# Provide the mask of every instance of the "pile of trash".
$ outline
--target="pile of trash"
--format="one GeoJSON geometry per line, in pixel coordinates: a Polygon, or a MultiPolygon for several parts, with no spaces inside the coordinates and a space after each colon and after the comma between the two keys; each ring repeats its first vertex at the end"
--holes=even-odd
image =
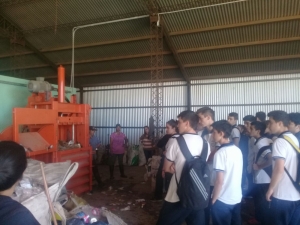
{"type": "Polygon", "coordinates": [[[42,175],[40,164],[41,162],[43,165],[45,174],[48,187],[53,185],[62,181],[71,164],[71,161],[69,161],[58,163],[50,163],[46,164],[40,161],[35,160],[31,159],[27,159],[27,167],[23,174],[23,176],[18,185],[16,186],[15,191],[12,197],[15,201],[22,202],[32,197],[41,193],[45,190],[42,175]]]}
{"type": "Polygon", "coordinates": [[[77,196],[73,193],[71,193],[65,199],[65,195],[62,195],[59,200],[63,206],[64,212],[67,218],[66,225],[85,225],[89,224],[100,225],[127,225],[121,219],[109,211],[104,207],[100,208],[96,208],[89,205],[87,203],[85,200],[77,196]]]}
{"type": "Polygon", "coordinates": [[[105,208],[101,208],[101,209],[93,207],[87,204],[87,202],[73,193],[66,190],[65,185],[72,176],[74,175],[78,168],[78,163],[72,163],[69,161],[58,163],[52,163],[46,164],[39,161],[31,159],[28,159],[27,163],[28,165],[23,175],[22,179],[16,187],[13,197],[14,199],[24,205],[33,215],[41,225],[46,225],[50,224],[51,218],[49,213],[50,209],[50,205],[47,200],[41,168],[41,163],[42,163],[50,198],[53,206],[56,220],[59,225],[85,225],[89,224],[100,225],[127,225],[121,219],[105,208]]]}

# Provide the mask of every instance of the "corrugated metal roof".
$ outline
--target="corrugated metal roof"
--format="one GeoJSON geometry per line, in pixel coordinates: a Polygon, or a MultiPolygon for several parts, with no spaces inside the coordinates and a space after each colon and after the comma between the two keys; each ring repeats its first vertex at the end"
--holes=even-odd
{"type": "Polygon", "coordinates": [[[56,6],[57,6],[57,23],[58,25],[72,23],[79,21],[84,21],[98,19],[102,21],[112,20],[111,17],[124,14],[124,17],[128,17],[127,15],[131,13],[135,13],[138,15],[146,15],[145,7],[144,9],[141,4],[137,4],[135,1],[129,0],[95,0],[77,1],[71,0],[57,1],[56,5],[56,1],[42,0],[40,1],[34,1],[24,4],[14,5],[11,7],[3,7],[2,11],[5,15],[16,23],[20,25],[23,30],[27,30],[52,26],[54,31],[54,29],[56,14],[56,6]]]}
{"type": "Polygon", "coordinates": [[[37,56],[33,54],[29,54],[31,55],[27,55],[17,56],[13,58],[14,59],[8,57],[6,58],[0,58],[0,71],[3,70],[10,70],[12,65],[12,60],[15,60],[15,65],[13,65],[17,68],[35,66],[39,66],[47,65],[37,56]]]}
{"type": "Polygon", "coordinates": [[[200,28],[210,27],[217,26],[261,20],[281,17],[288,16],[299,15],[300,5],[300,0],[249,0],[251,1],[238,2],[238,3],[223,5],[212,7],[182,12],[171,14],[164,15],[164,20],[167,27],[168,31],[172,32],[176,31],[189,30],[200,28]]]}
{"type": "MultiPolygon", "coordinates": [[[[96,46],[92,47],[82,48],[75,49],[75,61],[99,59],[110,57],[122,56],[126,56],[146,53],[150,53],[150,44],[149,40],[140,40],[142,41],[129,42],[110,45],[96,46]]],[[[64,62],[71,62],[72,52],[71,50],[62,50],[64,51],[48,52],[44,53],[48,58],[54,62],[60,63],[64,64],[64,62]]],[[[169,50],[166,44],[164,42],[164,52],[169,50]]]]}
{"type": "Polygon", "coordinates": [[[204,47],[224,45],[242,43],[258,41],[270,40],[275,39],[281,39],[293,37],[300,37],[300,20],[294,20],[290,21],[286,21],[274,23],[270,23],[250,26],[225,29],[196,33],[183,35],[173,36],[171,37],[173,41],[175,46],[177,50],[186,49],[204,47]]]}
{"type": "MultiPolygon", "coordinates": [[[[150,57],[141,57],[143,58],[129,59],[118,60],[103,62],[88,63],[82,64],[75,64],[75,74],[79,74],[92,73],[108,71],[124,70],[129,69],[150,68],[151,64],[150,57]]],[[[176,65],[176,63],[172,55],[165,55],[163,59],[164,63],[164,65],[176,65]]],[[[66,70],[70,72],[70,66],[66,66],[66,70]]]]}
{"type": "Polygon", "coordinates": [[[14,51],[17,54],[25,52],[30,52],[30,50],[25,47],[21,45],[17,45],[14,47],[10,45],[10,40],[6,38],[0,38],[0,59],[3,56],[7,56],[13,54],[14,51]]]}
{"type": "MultiPolygon", "coordinates": [[[[131,82],[132,83],[149,81],[151,76],[150,75],[150,71],[145,71],[147,72],[138,72],[127,74],[128,73],[118,74],[110,74],[106,76],[101,75],[99,76],[93,76],[75,77],[75,82],[84,86],[93,86],[102,84],[113,83],[131,82]]],[[[164,73],[164,79],[174,79],[178,80],[182,79],[182,76],[179,70],[175,69],[173,70],[165,70],[164,73]]],[[[48,80],[52,83],[57,83],[57,79],[46,79],[48,80]]]]}
{"type": "Polygon", "coordinates": [[[295,41],[291,42],[279,43],[263,45],[258,45],[242,47],[215,50],[196,52],[180,54],[181,61],[185,64],[205,63],[212,62],[218,62],[234,60],[247,59],[260,58],[276,56],[293,55],[300,54],[300,41],[295,41]]]}
{"type": "Polygon", "coordinates": [[[267,73],[271,72],[274,74],[278,73],[281,71],[295,71],[300,70],[300,59],[288,59],[286,60],[279,60],[259,62],[232,64],[223,65],[209,66],[202,67],[186,68],[186,71],[190,78],[200,79],[203,78],[207,78],[210,76],[217,76],[221,77],[225,75],[228,76],[243,75],[248,74],[250,77],[253,74],[263,73],[267,73]]]}
{"type": "MultiPolygon", "coordinates": [[[[116,23],[108,25],[104,25],[87,28],[76,31],[75,42],[76,45],[115,40],[129,38],[145,36],[150,34],[149,23],[149,18],[144,18],[146,19],[141,19],[116,23]]],[[[63,30],[59,30],[55,35],[54,31],[51,31],[36,33],[30,35],[26,35],[27,40],[34,45],[38,49],[62,47],[68,46],[72,47],[72,28],[67,28],[63,30]]]]}
{"type": "MultiPolygon", "coordinates": [[[[165,26],[182,63],[186,65],[188,73],[191,77],[205,74],[226,75],[242,73],[255,73],[259,71],[274,71],[274,68],[290,70],[298,68],[292,59],[288,60],[268,61],[272,57],[285,59],[289,56],[297,57],[300,53],[300,0],[249,0],[248,1],[233,3],[164,15],[165,26]],[[262,60],[265,62],[241,63],[245,59],[262,60]],[[202,64],[202,67],[190,68],[196,66],[190,64],[202,64]],[[212,63],[211,66],[204,66],[203,63],[212,63]],[[217,65],[223,63],[230,63],[231,65],[217,65]]],[[[71,59],[72,28],[77,24],[86,24],[95,21],[104,21],[136,15],[147,14],[146,4],[142,1],[116,0],[58,1],[58,27],[56,35],[54,31],[55,17],[55,1],[41,0],[35,1],[11,2],[14,4],[1,8],[1,14],[11,20],[25,31],[25,37],[35,48],[39,50],[51,61],[55,63],[69,63],[71,59]]],[[[88,28],[77,31],[75,44],[82,47],[75,50],[75,59],[83,62],[75,65],[75,74],[94,74],[122,70],[126,70],[121,79],[117,79],[118,74],[82,77],[79,83],[87,85],[92,84],[96,81],[107,83],[123,81],[139,81],[151,78],[149,71],[137,73],[138,69],[150,68],[150,35],[149,18],[135,20],[88,28]],[[106,57],[106,61],[100,60],[106,57]]],[[[161,11],[167,11],[228,2],[231,0],[198,1],[189,0],[157,0],[161,11]]],[[[15,67],[26,66],[48,65],[43,61],[39,61],[32,54],[18,58],[22,60],[21,64],[15,64],[15,67]]],[[[23,70],[24,76],[33,77],[38,73],[44,73],[52,76],[56,73],[49,67],[23,70]]],[[[1,58],[1,54],[7,54],[9,50],[9,38],[4,42],[0,40],[0,68],[7,68],[8,58],[1,58]]],[[[164,65],[170,65],[172,69],[177,67],[172,54],[164,55],[164,65]]],[[[176,70],[165,69],[164,78],[175,79],[171,71],[177,71],[175,77],[183,79],[182,75],[176,70]]],[[[70,74],[70,65],[66,65],[66,70],[68,77],[70,74]]],[[[168,47],[164,43],[164,51],[169,51],[168,47]]]]}

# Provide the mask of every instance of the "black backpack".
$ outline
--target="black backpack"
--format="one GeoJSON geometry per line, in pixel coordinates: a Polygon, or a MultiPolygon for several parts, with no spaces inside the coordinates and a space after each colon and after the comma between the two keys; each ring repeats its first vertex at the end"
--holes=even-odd
{"type": "Polygon", "coordinates": [[[282,138],[288,142],[293,148],[296,151],[298,160],[297,173],[296,180],[293,179],[286,168],[284,168],[285,171],[288,176],[293,184],[297,191],[300,192],[300,151],[299,146],[295,145],[295,144],[292,140],[292,139],[287,136],[283,134],[282,134],[277,138],[282,138]]]}
{"type": "Polygon", "coordinates": [[[184,137],[181,135],[176,138],[179,145],[180,149],[186,160],[185,164],[182,171],[181,177],[179,183],[175,173],[175,177],[177,184],[177,194],[180,200],[181,204],[184,208],[192,209],[194,210],[203,209],[207,207],[210,200],[210,172],[206,162],[208,151],[208,144],[206,140],[202,138],[203,142],[203,147],[202,152],[200,157],[196,157],[192,156],[185,141],[184,137]]]}
{"type": "MultiPolygon", "coordinates": [[[[259,158],[265,150],[270,149],[272,152],[272,144],[270,144],[270,145],[262,147],[263,148],[260,148],[257,154],[255,163],[257,163],[259,159],[259,158]]],[[[263,169],[271,179],[272,175],[272,165],[269,166],[264,168],[263,169]]]]}

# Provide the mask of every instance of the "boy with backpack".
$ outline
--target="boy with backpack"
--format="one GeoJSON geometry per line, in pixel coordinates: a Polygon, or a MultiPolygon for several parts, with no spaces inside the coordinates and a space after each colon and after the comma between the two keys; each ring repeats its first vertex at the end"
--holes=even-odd
{"type": "Polygon", "coordinates": [[[266,199],[270,202],[271,219],[270,224],[275,225],[300,225],[300,191],[299,182],[300,178],[299,165],[299,143],[296,137],[292,133],[288,131],[289,117],[287,113],[283,111],[273,111],[268,114],[270,121],[269,128],[271,133],[277,135],[278,137],[274,142],[272,146],[273,170],[270,186],[266,195],[266,199]]]}
{"type": "Polygon", "coordinates": [[[213,132],[212,134],[215,141],[221,144],[220,148],[219,148],[214,157],[213,167],[215,172],[215,183],[212,198],[212,208],[211,206],[212,220],[214,225],[241,225],[241,218],[240,214],[241,210],[241,205],[242,193],[241,186],[243,162],[241,150],[232,143],[230,142],[229,137],[232,130],[232,126],[226,120],[216,121],[213,125],[213,132]]]}
{"type": "Polygon", "coordinates": [[[289,116],[289,125],[288,127],[290,132],[294,134],[300,143],[300,113],[290,113],[289,116]]]}
{"type": "Polygon", "coordinates": [[[240,132],[237,126],[238,117],[238,113],[233,112],[228,114],[228,118],[227,120],[232,127],[232,131],[230,137],[229,137],[234,144],[238,147],[239,147],[240,136],[241,136],[240,132]]]}
{"type": "Polygon", "coordinates": [[[269,225],[269,210],[268,203],[265,198],[269,185],[271,179],[272,171],[272,157],[271,148],[272,140],[264,136],[266,128],[266,123],[256,121],[251,123],[250,136],[256,139],[255,146],[255,151],[254,162],[252,166],[254,173],[254,184],[253,197],[255,209],[255,215],[256,221],[260,222],[261,225],[269,225]]]}
{"type": "Polygon", "coordinates": [[[167,194],[158,218],[157,225],[181,225],[185,220],[188,225],[204,225],[204,208],[207,207],[209,199],[209,184],[210,180],[209,171],[206,164],[207,157],[210,153],[210,148],[206,141],[196,133],[199,119],[195,112],[188,110],[181,112],[178,116],[178,123],[179,135],[174,135],[167,144],[166,149],[166,157],[164,165],[165,172],[168,172],[173,174],[167,194]],[[199,177],[199,171],[202,173],[199,177]],[[203,172],[202,168],[206,168],[203,172]]]}
{"type": "MultiPolygon", "coordinates": [[[[207,107],[203,107],[199,109],[196,112],[199,117],[199,124],[203,127],[204,127],[205,132],[204,130],[202,137],[209,143],[211,152],[208,158],[207,163],[208,167],[210,171],[211,180],[210,183],[210,197],[213,190],[214,183],[213,170],[213,162],[214,156],[216,152],[219,147],[219,144],[214,141],[212,135],[211,136],[212,128],[212,124],[214,123],[215,117],[215,113],[211,108],[207,107]]],[[[205,224],[208,225],[210,224],[210,220],[211,202],[210,200],[208,207],[204,209],[205,215],[205,224]]]]}

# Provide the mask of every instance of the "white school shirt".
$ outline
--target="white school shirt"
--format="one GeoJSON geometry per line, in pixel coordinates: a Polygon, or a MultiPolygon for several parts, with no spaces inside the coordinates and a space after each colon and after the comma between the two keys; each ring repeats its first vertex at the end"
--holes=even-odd
{"type": "MultiPolygon", "coordinates": [[[[296,150],[285,140],[282,138],[277,138],[274,142],[272,148],[272,156],[274,160],[273,165],[274,166],[276,159],[281,158],[285,160],[285,167],[288,171],[291,176],[294,180],[296,179],[298,162],[296,150]]],[[[293,185],[290,179],[286,173],[285,170],[281,179],[278,184],[274,189],[274,191],[273,196],[278,199],[283,200],[292,201],[296,201],[300,200],[300,194],[293,185]]],[[[288,132],[284,133],[284,135],[286,135],[293,140],[294,143],[299,147],[299,143],[297,139],[292,133],[288,132]]]]}
{"type": "MultiPolygon", "coordinates": [[[[257,171],[254,171],[254,183],[259,184],[270,183],[271,179],[269,175],[262,169],[261,169],[257,171]]],[[[260,137],[262,138],[258,139],[255,145],[255,158],[254,162],[256,162],[257,158],[258,151],[263,147],[268,146],[272,143],[272,140],[266,137],[260,137]]],[[[260,156],[257,162],[258,165],[260,165],[263,163],[267,160],[267,154],[271,153],[271,148],[264,150],[263,152],[260,156]]]]}
{"type": "Polygon", "coordinates": [[[240,140],[241,135],[240,130],[235,126],[234,126],[231,133],[230,138],[231,142],[232,141],[236,138],[239,138],[240,140]]]}
{"type": "MultiPolygon", "coordinates": [[[[178,181],[179,182],[184,165],[186,160],[181,151],[177,141],[176,138],[180,135],[174,135],[174,136],[170,138],[166,146],[166,159],[169,161],[173,162],[175,165],[176,176],[178,181]]],[[[203,141],[201,137],[197,134],[184,134],[183,136],[185,140],[191,155],[196,156],[200,156],[202,152],[203,146],[203,141]]],[[[167,194],[165,198],[165,201],[173,203],[179,201],[179,198],[177,194],[177,185],[175,177],[175,173],[172,177],[167,194]]],[[[210,147],[208,143],[208,156],[210,153],[210,147]]]]}
{"type": "Polygon", "coordinates": [[[214,157],[214,161],[213,166],[215,174],[219,171],[224,171],[224,179],[223,183],[222,188],[219,195],[218,200],[226,204],[231,205],[237,204],[241,202],[242,196],[241,183],[242,179],[243,161],[241,150],[232,143],[228,143],[230,144],[221,145],[220,149],[216,153],[214,157]]]}

